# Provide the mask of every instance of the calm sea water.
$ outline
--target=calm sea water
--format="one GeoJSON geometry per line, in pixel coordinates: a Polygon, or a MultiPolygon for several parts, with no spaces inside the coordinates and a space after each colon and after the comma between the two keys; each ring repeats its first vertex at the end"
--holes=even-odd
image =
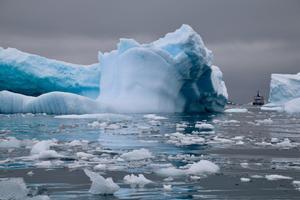
{"type": "Polygon", "coordinates": [[[96,119],[61,119],[46,115],[0,115],[0,178],[17,177],[22,177],[33,194],[46,194],[52,199],[300,199],[300,189],[292,182],[300,179],[300,116],[273,112],[262,112],[258,108],[248,107],[248,113],[232,113],[201,115],[171,114],[158,114],[164,118],[147,117],[142,114],[114,116],[108,116],[96,119]],[[220,167],[219,173],[202,176],[185,175],[167,179],[157,173],[160,169],[172,166],[179,168],[200,160],[208,160],[216,164],[220,167]],[[93,195],[88,192],[91,182],[82,170],[86,168],[92,169],[100,162],[106,167],[98,172],[105,177],[111,177],[122,188],[112,196],[93,195]],[[32,159],[30,152],[33,144],[43,140],[52,140],[56,144],[50,147],[61,155],[61,158],[32,159]],[[132,187],[123,181],[124,175],[131,174],[142,174],[153,182],[142,187],[132,187]],[[152,158],[133,161],[120,159],[121,155],[127,152],[146,148],[152,154],[152,158]],[[194,125],[201,123],[213,124],[214,130],[201,130],[194,125]],[[290,179],[267,180],[268,175],[282,175],[290,179]],[[172,190],[167,191],[162,188],[164,184],[172,185],[172,190]],[[78,152],[89,153],[91,157],[79,157],[78,152]],[[78,146],[71,142],[77,139],[78,146]]]}

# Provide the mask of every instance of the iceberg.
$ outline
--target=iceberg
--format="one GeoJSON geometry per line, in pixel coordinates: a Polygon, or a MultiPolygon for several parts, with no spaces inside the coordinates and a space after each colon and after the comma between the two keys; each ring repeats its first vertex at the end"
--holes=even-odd
{"type": "Polygon", "coordinates": [[[296,74],[272,74],[271,77],[270,90],[269,99],[269,103],[263,106],[262,109],[263,110],[285,111],[289,113],[299,113],[300,111],[300,73],[296,74]]]}
{"type": "Polygon", "coordinates": [[[0,47],[0,90],[7,90],[25,95],[36,96],[46,93],[56,91],[67,92],[95,98],[99,95],[99,87],[100,71],[98,65],[98,63],[87,66],[73,64],[46,58],[36,55],[23,52],[13,48],[4,49],[0,47]]]}
{"type": "Polygon", "coordinates": [[[227,90],[220,69],[212,64],[213,53],[206,48],[200,36],[189,25],[182,25],[179,29],[172,33],[167,34],[158,40],[148,44],[140,44],[132,39],[121,39],[116,50],[104,53],[98,52],[99,63],[88,66],[81,66],[53,60],[21,52],[15,49],[0,49],[0,90],[10,90],[0,92],[0,113],[29,113],[67,114],[114,113],[151,113],[174,112],[222,112],[228,99],[227,90]]]}
{"type": "Polygon", "coordinates": [[[132,112],[136,113],[143,112],[211,112],[223,110],[228,98],[226,87],[222,77],[222,73],[218,67],[212,65],[212,52],[206,48],[200,36],[188,25],[182,25],[181,28],[150,44],[141,44],[131,39],[121,39],[116,50],[108,53],[104,53],[99,52],[99,59],[101,72],[100,87],[101,92],[98,99],[103,109],[109,112],[132,112]]]}

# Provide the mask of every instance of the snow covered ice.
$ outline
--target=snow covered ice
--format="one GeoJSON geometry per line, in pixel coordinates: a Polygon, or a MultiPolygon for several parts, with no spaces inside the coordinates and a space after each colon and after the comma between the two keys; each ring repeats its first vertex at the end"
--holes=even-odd
{"type": "Polygon", "coordinates": [[[270,110],[285,111],[289,113],[300,113],[300,73],[296,74],[272,74],[271,77],[270,90],[269,99],[269,103],[263,106],[261,110],[270,110]]]}
{"type": "Polygon", "coordinates": [[[140,44],[132,39],[120,39],[117,49],[110,52],[99,53],[99,63],[89,66],[81,66],[53,60],[30,54],[24,53],[15,49],[0,49],[0,80],[6,83],[1,85],[0,90],[11,90],[0,92],[0,113],[36,113],[59,114],[79,114],[104,112],[133,113],[184,112],[222,112],[226,103],[228,96],[225,84],[220,69],[212,64],[212,52],[206,48],[200,36],[189,25],[182,25],[179,29],[154,42],[147,44],[140,44]]]}
{"type": "Polygon", "coordinates": [[[78,65],[46,58],[36,55],[23,52],[13,48],[8,48],[6,49],[0,48],[0,90],[9,90],[18,93],[33,96],[40,95],[49,92],[57,91],[68,92],[91,97],[97,97],[99,93],[99,85],[100,71],[97,63],[89,66],[78,65]]]}

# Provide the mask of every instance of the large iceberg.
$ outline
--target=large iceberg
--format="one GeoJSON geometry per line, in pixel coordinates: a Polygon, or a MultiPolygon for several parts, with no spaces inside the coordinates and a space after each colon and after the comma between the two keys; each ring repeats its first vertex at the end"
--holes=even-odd
{"type": "Polygon", "coordinates": [[[265,110],[276,110],[285,111],[291,113],[293,113],[300,112],[300,73],[296,74],[272,74],[271,77],[270,90],[269,99],[269,103],[263,106],[262,109],[265,110]]]}
{"type": "Polygon", "coordinates": [[[228,96],[225,84],[222,77],[222,73],[218,67],[212,65],[212,52],[206,48],[200,36],[189,25],[184,25],[179,29],[154,42],[147,44],[140,44],[132,39],[121,39],[116,50],[105,53],[99,52],[99,63],[91,66],[79,66],[25,54],[13,49],[1,50],[3,55],[5,51],[16,53],[9,53],[5,56],[0,56],[0,63],[5,63],[0,66],[5,70],[0,72],[0,88],[28,95],[28,87],[32,94],[43,95],[36,97],[27,96],[5,91],[0,92],[0,113],[6,113],[27,112],[57,114],[75,114],[105,112],[133,113],[162,112],[222,112],[226,103],[228,96]],[[101,92],[95,100],[91,98],[97,91],[101,92]],[[10,75],[10,79],[5,79],[6,74],[10,75]],[[1,79],[6,82],[2,85],[1,79]],[[61,92],[49,92],[51,91],[63,91],[61,92]]]}
{"type": "Polygon", "coordinates": [[[25,95],[36,96],[46,93],[55,91],[59,91],[73,93],[94,98],[99,95],[99,86],[100,72],[98,63],[87,66],[72,64],[43,57],[23,52],[13,48],[4,49],[0,47],[0,90],[7,90],[25,95]]]}

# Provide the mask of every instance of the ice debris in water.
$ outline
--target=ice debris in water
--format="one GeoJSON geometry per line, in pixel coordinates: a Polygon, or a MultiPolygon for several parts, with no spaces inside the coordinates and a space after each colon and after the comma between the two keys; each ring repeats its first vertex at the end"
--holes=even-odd
{"type": "Polygon", "coordinates": [[[0,91],[0,113],[29,113],[66,114],[80,114],[106,112],[123,113],[194,112],[222,112],[227,101],[228,96],[222,73],[218,67],[212,64],[213,54],[204,44],[201,37],[188,25],[182,25],[179,29],[172,33],[167,34],[158,40],[148,44],[140,44],[132,39],[121,39],[116,50],[104,53],[99,52],[98,57],[99,63],[88,67],[75,65],[43,58],[38,56],[21,52],[10,48],[6,49],[0,48],[0,75],[0,79],[4,84],[0,90],[11,90],[19,93],[0,91]],[[9,78],[16,73],[18,78],[9,78]],[[34,84],[25,84],[33,80],[34,84]],[[24,94],[33,96],[26,96],[24,94]]]}
{"type": "Polygon", "coordinates": [[[137,176],[133,174],[129,175],[127,175],[123,178],[124,182],[124,183],[128,184],[132,187],[137,187],[135,186],[143,187],[147,184],[152,183],[152,181],[146,178],[145,177],[143,174],[138,174],[137,176]]]}
{"type": "Polygon", "coordinates": [[[210,131],[214,129],[214,126],[210,124],[201,122],[197,122],[195,125],[195,128],[197,128],[201,131],[210,131]]]}
{"type": "Polygon", "coordinates": [[[26,185],[23,179],[24,178],[1,178],[0,181],[0,199],[3,200],[50,200],[50,198],[46,195],[39,195],[31,197],[28,196],[29,192],[29,190],[26,185]]]}
{"type": "Polygon", "coordinates": [[[230,108],[232,109],[227,109],[223,112],[230,113],[244,113],[248,112],[248,109],[244,108],[230,108]]]}
{"type": "Polygon", "coordinates": [[[167,177],[174,177],[186,175],[191,175],[204,176],[212,174],[218,173],[220,170],[219,166],[210,161],[206,160],[201,160],[192,164],[188,164],[179,169],[174,167],[163,168],[157,171],[156,173],[162,176],[167,177]]]}
{"type": "Polygon", "coordinates": [[[300,191],[300,181],[298,180],[294,180],[292,183],[296,190],[300,191]]]}
{"type": "Polygon", "coordinates": [[[241,177],[240,180],[242,182],[250,182],[252,180],[249,178],[241,177]]]}
{"type": "Polygon", "coordinates": [[[166,117],[155,115],[157,114],[149,114],[142,116],[147,119],[158,120],[163,120],[168,119],[166,117]]]}
{"type": "Polygon", "coordinates": [[[87,176],[89,177],[92,182],[92,184],[89,190],[90,193],[95,194],[104,194],[102,195],[109,194],[113,194],[121,188],[114,182],[112,178],[105,178],[97,173],[91,171],[87,169],[84,170],[84,171],[87,176]]]}
{"type": "Polygon", "coordinates": [[[274,121],[270,118],[267,119],[257,120],[254,121],[259,125],[260,124],[272,124],[273,122],[274,121]]]}
{"type": "Polygon", "coordinates": [[[274,174],[270,175],[265,175],[265,178],[270,181],[283,180],[285,179],[286,180],[294,179],[292,177],[280,175],[274,174]]]}
{"type": "Polygon", "coordinates": [[[164,184],[163,186],[163,190],[166,191],[171,191],[172,189],[172,185],[164,184]]]}
{"type": "Polygon", "coordinates": [[[0,179],[0,199],[3,200],[9,200],[13,199],[17,200],[21,200],[25,199],[29,191],[29,189],[27,189],[26,185],[23,179],[24,178],[10,178],[8,179],[0,179]]]}
{"type": "Polygon", "coordinates": [[[175,144],[176,146],[180,146],[196,144],[203,144],[205,141],[206,140],[202,137],[195,134],[185,134],[177,132],[176,133],[166,134],[164,135],[167,137],[169,137],[168,143],[175,144]]]}
{"type": "Polygon", "coordinates": [[[44,159],[59,158],[63,157],[63,156],[59,154],[54,150],[50,150],[50,147],[57,144],[52,140],[43,140],[45,141],[40,141],[33,145],[32,149],[31,150],[31,154],[33,158],[40,159],[44,159]]]}
{"type": "Polygon", "coordinates": [[[153,157],[151,152],[147,149],[143,148],[139,149],[138,149],[125,153],[123,153],[120,157],[123,159],[130,161],[141,160],[148,159],[153,157]]]}

